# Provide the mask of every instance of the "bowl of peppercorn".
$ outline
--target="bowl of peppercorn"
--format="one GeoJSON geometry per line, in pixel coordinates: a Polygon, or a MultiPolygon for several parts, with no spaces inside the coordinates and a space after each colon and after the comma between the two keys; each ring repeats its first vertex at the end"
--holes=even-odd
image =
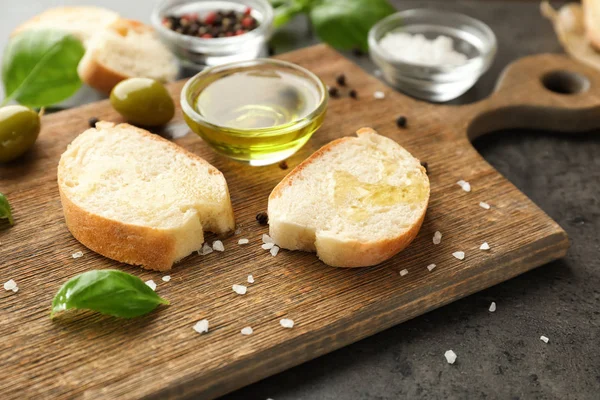
{"type": "Polygon", "coordinates": [[[179,59],[184,66],[199,69],[209,66],[214,66],[232,62],[252,60],[267,55],[267,43],[271,36],[273,28],[273,9],[268,0],[164,0],[155,7],[151,17],[152,23],[162,40],[179,59]]]}

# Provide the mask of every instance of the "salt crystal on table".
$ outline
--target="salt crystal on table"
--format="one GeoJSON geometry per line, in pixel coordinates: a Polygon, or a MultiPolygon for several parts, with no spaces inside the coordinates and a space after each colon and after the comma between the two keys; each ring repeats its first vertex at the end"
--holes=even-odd
{"type": "Polygon", "coordinates": [[[489,312],[495,312],[496,310],[496,303],[494,302],[493,301],[489,307],[489,312]]]}
{"type": "Polygon", "coordinates": [[[279,250],[279,247],[277,246],[273,246],[270,250],[271,255],[274,257],[278,254],[279,250]]]}
{"type": "Polygon", "coordinates": [[[253,277],[253,275],[248,275],[247,280],[248,283],[254,283],[255,281],[253,277]]]}
{"type": "Polygon", "coordinates": [[[169,282],[171,279],[170,275],[166,275],[162,277],[162,280],[165,282],[169,282]]]}
{"type": "Polygon", "coordinates": [[[431,264],[427,266],[427,269],[431,272],[436,266],[436,264],[431,264]]]}
{"type": "Polygon", "coordinates": [[[246,238],[241,238],[243,239],[239,239],[238,242],[239,245],[244,245],[249,243],[249,240],[246,238]]]}
{"type": "Polygon", "coordinates": [[[263,243],[274,243],[274,240],[268,235],[263,233],[262,238],[263,243]]]}
{"type": "Polygon", "coordinates": [[[375,91],[373,95],[375,99],[384,99],[385,97],[385,93],[381,91],[375,91]]]}
{"type": "Polygon", "coordinates": [[[72,258],[76,259],[81,257],[83,256],[83,252],[81,251],[77,251],[79,252],[76,252],[72,254],[72,258]]]}
{"type": "Polygon", "coordinates": [[[481,250],[489,250],[490,248],[489,244],[486,242],[484,242],[480,247],[481,250]]]}
{"type": "Polygon", "coordinates": [[[549,341],[549,338],[545,336],[542,335],[540,338],[540,340],[546,343],[550,342],[549,341]]]}
{"type": "Polygon", "coordinates": [[[234,284],[232,287],[233,291],[240,295],[244,295],[247,291],[247,287],[246,286],[234,284]]]}
{"type": "Polygon", "coordinates": [[[487,210],[489,210],[491,207],[488,203],[484,202],[480,202],[479,205],[481,207],[487,210]]]}
{"type": "Polygon", "coordinates": [[[454,364],[457,358],[457,356],[455,352],[451,350],[447,350],[444,355],[446,359],[449,364],[454,364]]]}
{"type": "Polygon", "coordinates": [[[149,287],[154,291],[155,291],[157,286],[155,282],[153,280],[149,280],[144,283],[149,287]]]}
{"type": "Polygon", "coordinates": [[[207,333],[209,328],[209,324],[208,320],[204,319],[196,323],[193,327],[194,330],[198,333],[207,333]]]}
{"type": "Polygon", "coordinates": [[[442,236],[441,232],[437,231],[434,233],[433,240],[433,244],[435,244],[436,245],[441,243],[442,236]]]}
{"type": "Polygon", "coordinates": [[[14,291],[15,288],[17,288],[17,286],[16,282],[12,279],[8,280],[10,281],[5,282],[3,286],[6,291],[14,291]]]}
{"type": "Polygon", "coordinates": [[[404,276],[408,274],[408,270],[406,269],[404,269],[399,272],[400,274],[400,276],[404,276]]]}
{"type": "Polygon", "coordinates": [[[218,240],[217,240],[215,241],[214,241],[212,246],[213,250],[220,251],[218,252],[223,252],[225,249],[223,244],[222,241],[218,240]]]}
{"type": "Polygon", "coordinates": [[[285,328],[293,328],[294,324],[294,321],[290,319],[285,319],[285,318],[280,320],[280,325],[285,328]]]}
{"type": "Polygon", "coordinates": [[[460,180],[456,183],[466,192],[470,192],[471,190],[471,185],[467,182],[463,180],[460,180]]]}
{"type": "Polygon", "coordinates": [[[456,258],[460,260],[463,260],[465,257],[465,253],[461,251],[458,251],[451,254],[456,258]]]}
{"type": "Polygon", "coordinates": [[[241,330],[241,334],[244,335],[251,335],[253,333],[253,329],[250,327],[245,327],[241,330]]]}
{"type": "Polygon", "coordinates": [[[204,243],[203,246],[198,252],[199,255],[205,255],[209,254],[213,252],[213,248],[207,243],[204,243]]]}
{"type": "Polygon", "coordinates": [[[263,243],[265,244],[261,245],[262,249],[266,250],[270,250],[271,249],[275,246],[274,243],[263,243]]]}

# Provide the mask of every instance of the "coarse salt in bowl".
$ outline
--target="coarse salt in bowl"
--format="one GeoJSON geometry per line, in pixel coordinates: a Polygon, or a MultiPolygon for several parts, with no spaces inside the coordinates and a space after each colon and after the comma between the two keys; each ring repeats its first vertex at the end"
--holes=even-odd
{"type": "Polygon", "coordinates": [[[369,33],[369,49],[371,58],[380,69],[386,81],[400,90],[414,97],[435,102],[443,102],[451,100],[461,95],[471,88],[492,63],[497,47],[496,37],[491,29],[484,23],[463,14],[431,9],[414,9],[393,14],[385,18],[373,26],[369,33]]]}

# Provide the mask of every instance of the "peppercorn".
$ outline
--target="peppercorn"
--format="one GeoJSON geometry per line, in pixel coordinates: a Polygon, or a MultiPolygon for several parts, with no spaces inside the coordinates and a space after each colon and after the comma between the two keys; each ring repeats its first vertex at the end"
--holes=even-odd
{"type": "Polygon", "coordinates": [[[331,97],[335,98],[339,97],[339,92],[337,88],[335,87],[329,87],[328,92],[331,97]]]}
{"type": "Polygon", "coordinates": [[[340,74],[336,79],[337,84],[341,86],[345,86],[346,84],[346,78],[344,74],[340,74]]]}
{"type": "Polygon", "coordinates": [[[89,118],[88,122],[89,126],[93,128],[95,127],[97,122],[99,122],[99,119],[95,117],[91,117],[93,118],[89,118]]]}
{"type": "Polygon", "coordinates": [[[357,57],[361,57],[365,55],[365,54],[360,48],[356,47],[355,46],[352,50],[352,54],[357,57]]]}
{"type": "Polygon", "coordinates": [[[284,160],[282,161],[278,164],[278,165],[280,169],[284,170],[288,169],[288,165],[286,161],[284,160]]]}
{"type": "Polygon", "coordinates": [[[426,173],[428,174],[429,170],[428,172],[428,163],[423,161],[420,162],[421,166],[425,167],[424,168],[426,173]]]}
{"type": "Polygon", "coordinates": [[[198,13],[190,13],[179,16],[168,16],[162,19],[162,23],[165,27],[181,34],[203,38],[230,37],[236,35],[240,35],[254,29],[259,25],[259,21],[252,16],[252,8],[247,8],[244,12],[238,12],[231,10],[212,11],[199,18],[198,13]]]}
{"type": "Polygon", "coordinates": [[[400,128],[405,128],[407,124],[407,118],[404,116],[399,116],[396,121],[396,125],[400,128]]]}
{"type": "Polygon", "coordinates": [[[354,99],[357,99],[358,95],[357,96],[357,91],[354,89],[353,89],[349,91],[349,96],[354,99]]]}
{"type": "Polygon", "coordinates": [[[256,215],[256,219],[260,225],[266,225],[268,222],[268,214],[265,212],[260,212],[256,215]]]}

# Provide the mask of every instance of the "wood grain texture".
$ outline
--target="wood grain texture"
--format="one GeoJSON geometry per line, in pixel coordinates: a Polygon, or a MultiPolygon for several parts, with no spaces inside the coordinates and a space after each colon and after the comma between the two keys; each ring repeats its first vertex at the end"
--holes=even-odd
{"type": "MultiPolygon", "coordinates": [[[[345,72],[350,86],[358,91],[359,99],[331,99],[326,122],[303,149],[287,161],[292,168],[329,140],[348,135],[367,125],[390,137],[429,164],[431,200],[424,224],[415,241],[403,252],[379,266],[361,269],[338,269],[325,266],[312,254],[282,251],[275,257],[260,248],[261,235],[269,229],[256,223],[255,214],[266,209],[269,192],[288,173],[275,166],[254,168],[217,156],[194,134],[174,139],[176,143],[201,156],[221,170],[228,181],[237,223],[243,233],[224,240],[226,251],[205,256],[191,255],[173,268],[171,282],[161,282],[161,274],[114,262],[87,250],[70,235],[64,223],[56,181],[58,158],[70,141],[87,128],[90,116],[120,123],[121,119],[105,101],[44,117],[41,135],[33,150],[18,162],[0,167],[0,191],[8,195],[17,224],[0,232],[0,281],[17,280],[19,293],[0,291],[0,390],[4,398],[183,398],[212,398],[353,342],[565,255],[569,241],[561,228],[481,158],[469,143],[468,136],[474,137],[494,129],[522,126],[571,132],[600,127],[600,75],[559,55],[541,55],[521,60],[508,69],[493,97],[480,103],[456,107],[425,104],[396,93],[329,48],[318,46],[283,55],[283,59],[308,67],[332,86],[338,73],[345,72]],[[51,299],[62,283],[80,272],[104,268],[118,268],[158,283],[157,292],[172,304],[135,320],[121,320],[87,312],[72,313],[52,321],[48,318],[51,299]],[[575,71],[587,76],[591,83],[589,91],[577,95],[551,94],[540,82],[540,74],[558,69],[575,71]],[[201,335],[192,330],[193,324],[204,317],[210,321],[210,333],[201,335]],[[232,284],[248,284],[248,294],[241,296],[231,290],[232,284]],[[294,329],[283,329],[278,321],[286,316],[296,322],[294,329]],[[461,178],[472,183],[472,192],[466,193],[455,183],[461,178]],[[408,129],[396,128],[395,119],[400,115],[408,117],[408,129]],[[438,230],[444,234],[441,245],[433,246],[431,236],[438,230]],[[242,337],[240,329],[252,325],[255,334],[242,337]],[[372,95],[375,90],[386,91],[386,99],[376,100],[372,95]],[[462,262],[451,256],[458,249],[467,253],[462,262]],[[248,246],[237,246],[238,238],[251,239],[248,246]],[[492,246],[488,252],[478,248],[485,240],[492,246]],[[489,211],[478,206],[480,200],[492,204],[489,211]],[[83,250],[83,258],[73,259],[70,254],[83,250]],[[254,274],[255,284],[246,283],[247,274],[254,274]],[[431,273],[425,267],[432,262],[438,265],[431,273]],[[398,272],[406,268],[410,273],[402,278],[398,272]]],[[[187,131],[179,109],[168,131],[179,133],[187,131]]],[[[170,90],[177,100],[183,82],[171,84],[170,90]]]]}

